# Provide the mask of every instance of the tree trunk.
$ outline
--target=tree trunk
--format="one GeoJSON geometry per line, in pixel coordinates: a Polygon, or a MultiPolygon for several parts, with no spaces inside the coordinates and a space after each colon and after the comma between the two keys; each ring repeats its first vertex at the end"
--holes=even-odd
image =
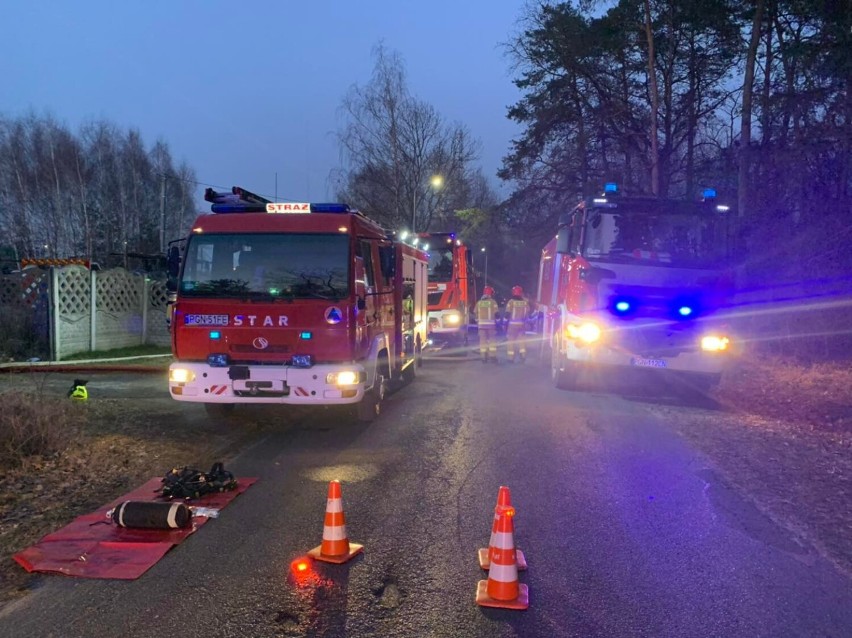
{"type": "Polygon", "coordinates": [[[752,101],[754,75],[757,49],[760,41],[764,0],[756,0],[755,14],[753,19],[751,36],[747,54],[743,87],[741,129],[741,138],[738,177],[738,214],[741,219],[746,218],[749,213],[747,209],[749,197],[749,172],[751,136],[752,101]]]}
{"type": "Polygon", "coordinates": [[[655,52],[652,26],[650,0],[644,0],[645,16],[645,32],[648,48],[648,78],[651,103],[650,126],[650,138],[651,190],[653,195],[659,195],[659,156],[657,122],[657,117],[659,105],[659,98],[656,77],[655,52]]]}

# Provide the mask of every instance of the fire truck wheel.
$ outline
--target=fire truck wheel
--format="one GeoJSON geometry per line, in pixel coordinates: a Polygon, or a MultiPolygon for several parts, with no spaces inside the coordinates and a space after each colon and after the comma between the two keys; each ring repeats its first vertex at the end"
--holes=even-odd
{"type": "Polygon", "coordinates": [[[213,420],[232,420],[235,412],[235,404],[227,403],[205,403],[205,409],[208,416],[213,420]]]}
{"type": "Polygon", "coordinates": [[[381,405],[385,395],[387,387],[387,360],[380,358],[377,364],[377,370],[375,382],[373,388],[366,392],[363,398],[359,403],[355,404],[355,416],[358,421],[365,422],[371,422],[381,413],[381,405]]]}
{"type": "Polygon", "coordinates": [[[554,340],[554,342],[551,350],[552,354],[551,359],[551,375],[554,386],[559,389],[564,390],[569,390],[574,388],[576,384],[576,371],[571,364],[561,352],[558,341],[554,340]]]}
{"type": "Polygon", "coordinates": [[[380,392],[375,388],[365,393],[363,398],[355,407],[355,416],[358,421],[365,422],[371,422],[381,413],[381,399],[379,396],[380,392]]]}
{"type": "Polygon", "coordinates": [[[401,372],[401,385],[406,385],[412,382],[416,378],[417,374],[417,360],[415,359],[412,363],[401,372]]]}

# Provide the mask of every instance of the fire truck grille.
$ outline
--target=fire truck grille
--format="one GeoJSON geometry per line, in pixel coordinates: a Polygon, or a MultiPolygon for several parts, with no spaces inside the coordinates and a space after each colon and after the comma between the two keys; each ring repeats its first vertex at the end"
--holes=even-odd
{"type": "Polygon", "coordinates": [[[679,329],[675,327],[664,325],[645,325],[635,324],[619,328],[618,333],[618,341],[626,350],[637,355],[650,357],[657,356],[672,356],[683,352],[692,351],[698,347],[697,338],[693,331],[679,329]]]}
{"type": "Polygon", "coordinates": [[[236,353],[243,354],[247,353],[256,354],[290,353],[292,350],[291,346],[287,345],[270,345],[262,350],[259,350],[250,344],[244,345],[238,344],[234,344],[230,346],[231,353],[236,353]]]}

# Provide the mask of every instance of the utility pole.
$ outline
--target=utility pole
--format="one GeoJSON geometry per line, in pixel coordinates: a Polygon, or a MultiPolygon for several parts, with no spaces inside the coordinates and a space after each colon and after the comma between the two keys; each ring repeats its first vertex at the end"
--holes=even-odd
{"type": "Polygon", "coordinates": [[[161,174],[160,203],[160,248],[160,253],[164,255],[166,251],[165,236],[165,186],[166,188],[165,174],[161,174]]]}

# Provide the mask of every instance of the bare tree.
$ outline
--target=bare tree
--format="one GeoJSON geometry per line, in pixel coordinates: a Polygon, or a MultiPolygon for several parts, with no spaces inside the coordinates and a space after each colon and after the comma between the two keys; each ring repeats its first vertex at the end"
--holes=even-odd
{"type": "Polygon", "coordinates": [[[340,179],[340,194],[387,226],[425,230],[446,210],[466,207],[457,201],[471,175],[471,164],[478,156],[478,146],[465,127],[458,124],[447,124],[434,107],[411,96],[407,86],[403,61],[398,53],[388,51],[380,44],[374,51],[376,61],[372,78],[365,86],[353,86],[344,98],[341,108],[345,123],[338,134],[346,168],[340,179]],[[442,185],[438,188],[431,188],[429,182],[432,175],[442,176],[442,185]]]}

